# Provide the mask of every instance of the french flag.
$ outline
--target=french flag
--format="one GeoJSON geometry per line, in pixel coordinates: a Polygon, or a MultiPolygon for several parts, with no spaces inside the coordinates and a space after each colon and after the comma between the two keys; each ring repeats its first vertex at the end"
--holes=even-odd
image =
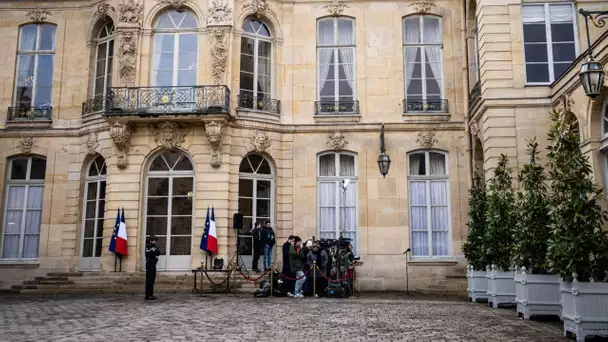
{"type": "Polygon", "coordinates": [[[205,223],[205,228],[202,236],[200,245],[200,249],[206,251],[211,254],[218,254],[218,248],[216,230],[215,217],[214,212],[214,208],[212,208],[211,217],[209,215],[209,208],[207,208],[207,211],[205,223]]]}
{"type": "Polygon", "coordinates": [[[122,210],[122,216],[120,213],[120,209],[118,209],[116,218],[115,227],[109,248],[110,251],[121,256],[126,256],[128,253],[127,241],[126,224],[124,211],[124,207],[122,210]]]}

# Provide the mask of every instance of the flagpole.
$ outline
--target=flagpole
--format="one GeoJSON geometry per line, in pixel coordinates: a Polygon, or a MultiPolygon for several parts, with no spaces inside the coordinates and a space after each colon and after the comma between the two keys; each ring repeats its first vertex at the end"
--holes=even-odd
{"type": "Polygon", "coordinates": [[[117,266],[117,257],[116,253],[114,253],[115,257],[114,264],[114,272],[116,272],[117,266]]]}
{"type": "Polygon", "coordinates": [[[119,272],[122,272],[122,254],[119,258],[119,272]]]}

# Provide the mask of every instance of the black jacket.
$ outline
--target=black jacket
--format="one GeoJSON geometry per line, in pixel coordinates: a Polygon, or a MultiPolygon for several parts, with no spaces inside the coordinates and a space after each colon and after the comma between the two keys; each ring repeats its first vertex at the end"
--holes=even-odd
{"type": "Polygon", "coordinates": [[[262,249],[260,248],[264,246],[263,245],[261,239],[261,235],[262,229],[260,228],[254,228],[252,229],[253,245],[256,250],[262,249]]]}
{"type": "Polygon", "coordinates": [[[145,251],[146,262],[146,266],[154,266],[155,268],[157,261],[158,263],[158,257],[161,253],[157,246],[156,245],[148,244],[145,251]]]}
{"type": "Polygon", "coordinates": [[[262,245],[266,245],[273,246],[275,245],[275,234],[272,228],[270,227],[263,227],[261,231],[261,237],[262,245]]]}
{"type": "Polygon", "coordinates": [[[290,267],[290,260],[289,253],[291,244],[287,241],[283,244],[282,249],[283,263],[282,270],[283,274],[287,274],[291,272],[290,267]]]}

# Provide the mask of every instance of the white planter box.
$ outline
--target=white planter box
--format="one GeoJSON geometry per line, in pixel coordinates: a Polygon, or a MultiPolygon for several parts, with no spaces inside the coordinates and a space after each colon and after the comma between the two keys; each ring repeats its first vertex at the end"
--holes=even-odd
{"type": "Polygon", "coordinates": [[[553,275],[545,275],[527,274],[524,266],[515,273],[515,287],[517,312],[518,316],[523,316],[524,319],[528,319],[534,315],[555,315],[561,317],[561,312],[560,281],[558,277],[553,275]]]}
{"type": "Polygon", "coordinates": [[[599,335],[608,335],[608,283],[602,282],[597,283],[587,282],[579,282],[575,280],[574,282],[566,282],[562,281],[560,289],[562,304],[562,315],[564,330],[564,336],[568,336],[569,333],[575,333],[577,341],[584,341],[586,336],[599,335]]]}
{"type": "Polygon", "coordinates": [[[497,270],[495,265],[492,265],[492,268],[488,267],[486,272],[487,284],[488,306],[497,307],[502,304],[515,305],[515,286],[514,277],[515,273],[514,271],[502,272],[497,270]]]}
{"type": "Polygon", "coordinates": [[[487,286],[486,271],[475,271],[472,266],[468,266],[467,271],[467,289],[468,293],[469,301],[476,302],[480,299],[487,299],[487,286]]]}

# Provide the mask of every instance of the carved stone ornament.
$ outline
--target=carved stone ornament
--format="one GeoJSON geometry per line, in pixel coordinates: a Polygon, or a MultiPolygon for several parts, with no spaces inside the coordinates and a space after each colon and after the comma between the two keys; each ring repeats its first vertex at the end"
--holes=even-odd
{"type": "Polygon", "coordinates": [[[110,131],[110,135],[115,145],[117,152],[117,167],[122,169],[126,168],[128,164],[127,159],[129,148],[129,141],[132,133],[132,129],[130,125],[126,124],[122,124],[117,122],[113,124],[110,131]]]}
{"type": "Polygon", "coordinates": [[[341,133],[337,132],[333,135],[328,137],[327,144],[329,148],[336,151],[342,150],[347,146],[348,142],[345,137],[341,133]]]}
{"type": "Polygon", "coordinates": [[[118,18],[119,22],[141,25],[143,17],[143,7],[135,0],[123,0],[123,3],[119,3],[119,14],[118,18]]]}
{"type": "Polygon", "coordinates": [[[265,0],[250,0],[243,4],[242,9],[251,9],[255,15],[259,18],[266,13],[269,9],[267,4],[265,0]]]}
{"type": "Polygon", "coordinates": [[[98,138],[98,134],[96,133],[91,133],[88,138],[85,144],[87,149],[87,153],[91,155],[97,153],[96,151],[99,145],[98,138]]]}
{"type": "Polygon", "coordinates": [[[17,146],[21,153],[27,155],[31,154],[32,150],[34,146],[34,138],[30,136],[22,136],[18,146],[17,146]]]}
{"type": "Polygon", "coordinates": [[[135,81],[135,77],[136,53],[136,38],[132,32],[126,32],[122,34],[120,50],[119,71],[120,78],[123,83],[127,85],[133,85],[135,81]]]}
{"type": "Polygon", "coordinates": [[[251,139],[252,145],[253,145],[256,152],[264,152],[271,145],[271,141],[269,137],[265,132],[257,130],[254,134],[251,139]]]}
{"type": "Polygon", "coordinates": [[[480,132],[480,130],[479,126],[477,122],[473,122],[470,126],[469,130],[472,135],[478,137],[480,132]]]}
{"type": "Polygon", "coordinates": [[[327,8],[330,15],[335,16],[340,16],[345,8],[347,7],[347,5],[336,0],[333,0],[332,3],[325,6],[323,7],[327,8]]]}
{"type": "Polygon", "coordinates": [[[436,6],[435,3],[431,0],[422,0],[418,1],[414,1],[408,5],[413,8],[416,13],[425,14],[423,13],[428,13],[432,8],[436,6]]]}
{"type": "Polygon", "coordinates": [[[560,112],[572,112],[574,108],[575,102],[574,98],[573,98],[572,94],[568,93],[565,93],[561,96],[560,96],[559,100],[555,109],[560,112]]]}
{"type": "Polygon", "coordinates": [[[230,25],[232,22],[232,16],[233,12],[226,0],[213,0],[210,8],[209,9],[209,14],[208,25],[230,25]]]}
{"type": "Polygon", "coordinates": [[[111,12],[115,12],[115,8],[111,5],[109,3],[103,2],[99,4],[95,13],[96,17],[101,18],[105,18],[109,17],[109,13],[111,12]]]}
{"type": "Polygon", "coordinates": [[[429,149],[433,148],[436,143],[439,141],[435,138],[435,134],[433,130],[428,130],[424,132],[420,132],[416,141],[421,147],[425,149],[429,149]]]}
{"type": "Polygon", "coordinates": [[[53,14],[47,9],[37,8],[27,13],[27,16],[34,22],[38,23],[46,21],[47,17],[53,14]]]}
{"type": "Polygon", "coordinates": [[[177,123],[168,121],[155,125],[151,125],[151,131],[158,146],[162,146],[166,149],[174,149],[180,147],[185,140],[185,136],[189,133],[190,127],[186,125],[181,125],[177,123]]]}
{"type": "Polygon", "coordinates": [[[210,144],[212,150],[211,153],[210,165],[216,168],[221,166],[221,156],[220,152],[221,148],[221,141],[223,134],[223,122],[212,121],[205,123],[205,132],[210,144]]]}
{"type": "Polygon", "coordinates": [[[158,0],[159,3],[170,6],[177,10],[178,9],[179,9],[189,0],[158,0]]]}
{"type": "Polygon", "coordinates": [[[213,32],[213,40],[211,53],[212,55],[212,76],[214,80],[215,84],[219,85],[223,82],[223,77],[227,67],[228,51],[228,41],[227,36],[225,31],[220,29],[214,29],[213,32]]]}

